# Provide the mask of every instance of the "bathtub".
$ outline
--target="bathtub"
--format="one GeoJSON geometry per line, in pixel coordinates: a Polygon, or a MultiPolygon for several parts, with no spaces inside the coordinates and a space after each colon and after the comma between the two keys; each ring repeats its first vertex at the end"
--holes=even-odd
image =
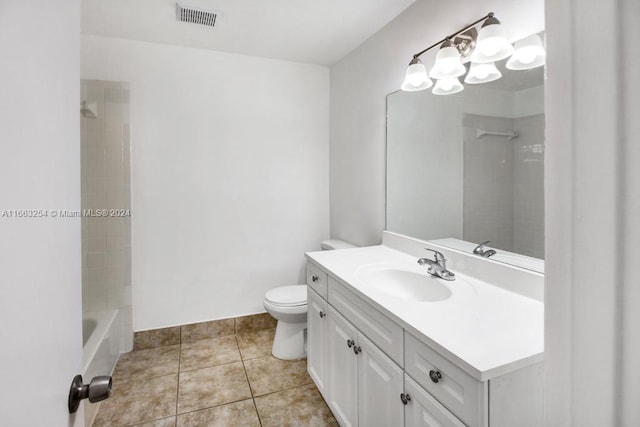
{"type": "MultiPolygon", "coordinates": [[[[83,314],[83,378],[85,383],[89,383],[93,377],[103,375],[111,375],[119,356],[125,349],[125,339],[123,331],[123,320],[119,309],[99,312],[89,312],[83,314]]],[[[84,408],[85,414],[85,425],[90,427],[100,404],[92,404],[85,400],[84,408]]]]}

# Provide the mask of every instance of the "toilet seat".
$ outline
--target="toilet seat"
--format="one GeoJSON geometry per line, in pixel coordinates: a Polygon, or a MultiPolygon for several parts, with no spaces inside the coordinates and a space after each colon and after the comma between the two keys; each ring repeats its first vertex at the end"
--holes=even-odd
{"type": "Polygon", "coordinates": [[[307,305],[307,285],[293,285],[291,286],[284,286],[271,289],[265,293],[265,303],[278,307],[298,307],[307,305]]]}

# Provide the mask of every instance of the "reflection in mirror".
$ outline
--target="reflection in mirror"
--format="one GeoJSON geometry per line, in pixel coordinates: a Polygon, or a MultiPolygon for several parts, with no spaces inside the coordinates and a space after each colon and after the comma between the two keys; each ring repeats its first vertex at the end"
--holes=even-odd
{"type": "Polygon", "coordinates": [[[525,71],[507,70],[504,60],[496,64],[503,76],[499,80],[478,85],[465,84],[463,91],[455,95],[437,96],[429,92],[395,92],[387,97],[387,230],[426,240],[449,239],[437,243],[455,248],[454,239],[469,242],[462,250],[467,251],[488,240],[485,249],[497,251],[488,259],[520,265],[525,268],[542,271],[542,262],[515,262],[519,253],[530,258],[544,259],[544,114],[543,67],[525,71]]]}

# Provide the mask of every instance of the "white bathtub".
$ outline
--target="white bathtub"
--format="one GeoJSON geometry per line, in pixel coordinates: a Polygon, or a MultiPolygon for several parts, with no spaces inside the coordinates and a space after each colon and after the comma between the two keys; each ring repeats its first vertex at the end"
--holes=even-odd
{"type": "MultiPolygon", "coordinates": [[[[83,318],[83,378],[85,383],[89,383],[93,377],[103,375],[111,375],[119,356],[124,350],[123,324],[119,310],[111,310],[109,311],[84,313],[83,318]]],[[[91,426],[99,404],[92,404],[85,400],[84,408],[85,414],[85,426],[91,426]]]]}

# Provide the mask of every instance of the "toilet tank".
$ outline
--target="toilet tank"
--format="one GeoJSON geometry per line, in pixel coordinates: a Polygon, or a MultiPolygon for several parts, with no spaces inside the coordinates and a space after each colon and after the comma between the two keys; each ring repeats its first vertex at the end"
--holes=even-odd
{"type": "Polygon", "coordinates": [[[336,250],[341,249],[356,248],[357,246],[342,240],[334,239],[330,239],[332,240],[326,240],[321,242],[321,246],[322,250],[336,250]]]}

